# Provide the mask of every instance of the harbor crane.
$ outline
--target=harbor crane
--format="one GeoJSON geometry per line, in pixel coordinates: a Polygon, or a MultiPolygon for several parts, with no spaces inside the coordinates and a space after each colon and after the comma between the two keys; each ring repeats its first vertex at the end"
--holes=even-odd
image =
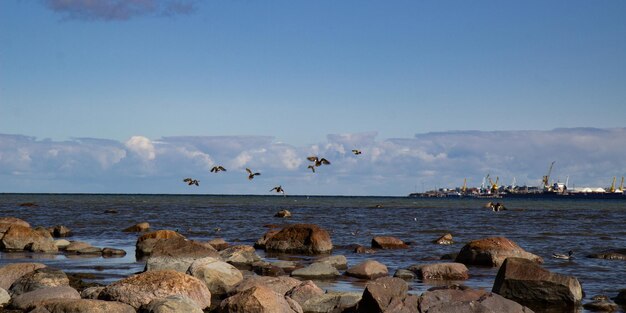
{"type": "Polygon", "coordinates": [[[609,190],[610,193],[614,193],[616,192],[615,185],[616,181],[616,177],[614,175],[613,180],[611,186],[609,190]]]}
{"type": "Polygon", "coordinates": [[[549,190],[551,187],[549,183],[549,181],[552,169],[555,162],[556,161],[552,161],[552,162],[546,175],[544,175],[542,179],[544,190],[549,190]]]}
{"type": "Polygon", "coordinates": [[[499,188],[498,184],[499,180],[499,178],[497,175],[496,179],[495,184],[491,178],[489,178],[489,182],[491,186],[491,191],[493,194],[497,193],[499,188]]]}

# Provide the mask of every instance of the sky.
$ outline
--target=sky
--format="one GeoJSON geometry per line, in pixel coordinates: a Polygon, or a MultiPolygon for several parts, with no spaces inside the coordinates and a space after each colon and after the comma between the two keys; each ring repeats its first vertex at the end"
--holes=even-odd
{"type": "Polygon", "coordinates": [[[265,194],[275,185],[282,185],[289,194],[400,195],[437,187],[461,185],[464,178],[477,186],[487,173],[504,181],[537,185],[553,160],[555,178],[580,186],[609,186],[613,177],[626,176],[626,19],[626,2],[620,1],[357,1],[33,0],[0,0],[0,192],[208,193],[265,194]],[[327,157],[333,163],[310,174],[306,157],[313,154],[327,157]],[[263,173],[252,181],[246,180],[246,166],[263,173]],[[195,177],[202,182],[193,188],[182,183],[183,177],[195,177]],[[227,166],[227,173],[212,174],[207,171],[216,164],[227,166]],[[356,147],[364,152],[357,157],[349,152],[356,147]]]}

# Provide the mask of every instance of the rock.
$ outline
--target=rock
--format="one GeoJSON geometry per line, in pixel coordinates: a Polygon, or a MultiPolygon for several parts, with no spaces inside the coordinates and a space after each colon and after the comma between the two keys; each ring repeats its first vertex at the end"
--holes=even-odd
{"type": "Polygon", "coordinates": [[[291,276],[309,279],[323,279],[334,278],[340,276],[340,274],[336,268],[330,264],[326,263],[313,263],[306,267],[294,270],[291,274],[291,276]]]}
{"type": "Polygon", "coordinates": [[[452,234],[448,233],[444,235],[433,241],[433,243],[443,245],[449,245],[454,243],[452,234]]]}
{"type": "Polygon", "coordinates": [[[269,239],[279,232],[281,230],[275,229],[270,229],[264,234],[262,238],[260,238],[255,242],[254,247],[258,249],[265,249],[266,243],[269,239]]]}
{"type": "Polygon", "coordinates": [[[301,281],[291,277],[283,276],[278,277],[260,276],[251,276],[247,277],[231,291],[231,294],[243,292],[245,290],[258,285],[263,285],[271,289],[275,292],[281,295],[285,295],[288,291],[301,284],[301,281]]]}
{"type": "Polygon", "coordinates": [[[205,283],[212,295],[224,295],[228,293],[239,283],[243,280],[243,275],[238,269],[231,265],[218,259],[208,257],[194,261],[188,269],[188,274],[192,275],[205,283]]]}
{"type": "Polygon", "coordinates": [[[279,276],[286,275],[285,271],[281,268],[277,266],[273,265],[268,262],[264,261],[257,261],[252,264],[252,271],[259,275],[264,276],[271,276],[275,277],[279,276]]]}
{"type": "Polygon", "coordinates": [[[183,257],[161,256],[150,256],[146,261],[145,271],[173,270],[179,272],[186,273],[191,265],[198,258],[188,257],[183,257]]]}
{"type": "Polygon", "coordinates": [[[206,257],[210,257],[219,258],[219,253],[211,246],[205,243],[187,239],[180,237],[174,237],[176,238],[162,239],[157,241],[154,245],[150,255],[155,256],[187,257],[195,259],[198,259],[206,257]]]}
{"type": "Polygon", "coordinates": [[[149,230],[150,228],[150,224],[147,222],[142,222],[131,226],[130,226],[121,231],[126,232],[145,232],[149,230]]]}
{"type": "Polygon", "coordinates": [[[182,295],[186,296],[192,300],[202,309],[209,307],[211,298],[210,292],[204,283],[196,278],[179,272],[168,270],[152,271],[131,276],[113,283],[105,287],[99,295],[99,299],[103,300],[118,301],[128,304],[137,309],[155,299],[164,298],[171,295],[182,295]]]}
{"type": "Polygon", "coordinates": [[[202,313],[203,311],[195,302],[188,298],[184,296],[178,295],[173,295],[165,298],[152,300],[148,305],[144,306],[142,312],[151,313],[202,313]]]}
{"type": "Polygon", "coordinates": [[[27,202],[23,203],[20,203],[19,206],[22,207],[37,207],[39,206],[35,203],[31,202],[27,202]]]}
{"type": "Polygon", "coordinates": [[[79,251],[88,251],[93,250],[94,247],[90,244],[86,242],[80,241],[71,241],[69,245],[64,248],[65,252],[68,253],[79,254],[79,251]]]}
{"type": "Polygon", "coordinates": [[[8,293],[5,289],[1,288],[0,289],[0,308],[6,305],[11,299],[10,295],[8,293]]]}
{"type": "Polygon", "coordinates": [[[475,312],[522,313],[529,313],[533,312],[532,310],[497,294],[488,292],[483,290],[477,290],[466,288],[457,289],[446,287],[424,292],[419,299],[419,312],[434,312],[438,313],[451,312],[475,312]]]}
{"type": "Polygon", "coordinates": [[[121,257],[126,255],[127,254],[126,251],[125,251],[121,249],[105,247],[106,248],[103,248],[101,252],[104,258],[105,257],[121,257]]]}
{"type": "MultiPolygon", "coordinates": [[[[388,306],[393,302],[401,301],[407,297],[408,285],[406,282],[399,278],[387,277],[383,277],[367,283],[361,299],[357,305],[357,312],[392,312],[387,310],[388,306]]],[[[417,313],[417,306],[415,311],[417,313]]]]}
{"type": "Polygon", "coordinates": [[[390,236],[376,236],[372,239],[371,246],[372,248],[377,249],[404,249],[408,248],[408,245],[401,240],[397,238],[390,236]]]}
{"type": "Polygon", "coordinates": [[[119,213],[118,210],[114,209],[107,209],[102,213],[109,214],[115,214],[119,213]]]}
{"type": "Polygon", "coordinates": [[[469,270],[464,264],[460,263],[437,263],[433,264],[429,264],[418,266],[415,270],[415,272],[420,279],[427,280],[464,280],[469,278],[469,270]]]}
{"type": "Polygon", "coordinates": [[[235,245],[237,246],[232,246],[219,252],[219,256],[226,262],[236,266],[245,267],[249,267],[255,262],[261,259],[256,253],[256,251],[254,247],[246,245],[235,245]]]}
{"type": "Polygon", "coordinates": [[[6,224],[7,230],[9,225],[18,225],[30,228],[31,227],[29,223],[24,220],[18,218],[12,217],[0,217],[0,224],[6,224]]]}
{"type": "Polygon", "coordinates": [[[339,270],[343,270],[348,268],[347,263],[347,258],[343,255],[332,255],[334,256],[329,256],[318,259],[314,262],[319,263],[326,263],[331,265],[337,269],[339,270]]]}
{"type": "Polygon", "coordinates": [[[613,251],[608,251],[601,253],[591,254],[586,257],[590,258],[604,259],[611,260],[626,260],[626,251],[622,250],[615,250],[613,251]]]}
{"type": "Polygon", "coordinates": [[[472,241],[464,246],[459,253],[454,262],[462,263],[468,265],[478,265],[498,267],[503,263],[506,258],[511,257],[523,258],[531,260],[537,263],[543,263],[543,259],[541,257],[525,251],[515,243],[504,237],[492,237],[473,241],[472,241]]]}
{"type": "Polygon", "coordinates": [[[24,275],[32,272],[38,269],[45,268],[46,265],[39,263],[13,263],[0,267],[0,288],[8,290],[14,282],[24,275]]]}
{"type": "Polygon", "coordinates": [[[26,250],[34,252],[54,253],[58,251],[58,249],[50,238],[43,235],[35,231],[29,227],[24,226],[18,223],[19,224],[12,224],[7,229],[0,241],[0,249],[6,251],[21,251],[26,250]]]}
{"type": "Polygon", "coordinates": [[[296,269],[302,267],[300,264],[294,261],[281,261],[272,262],[271,265],[276,266],[282,269],[286,272],[291,272],[296,269]]]}
{"type": "Polygon", "coordinates": [[[362,297],[360,293],[350,292],[329,292],[307,299],[302,305],[302,310],[306,313],[351,312],[356,306],[362,297]]]}
{"type": "Polygon", "coordinates": [[[372,254],[376,252],[374,249],[367,248],[362,246],[357,246],[354,251],[354,253],[361,254],[372,254]]]}
{"type": "Polygon", "coordinates": [[[405,269],[399,269],[394,273],[393,277],[397,277],[406,280],[411,280],[416,278],[416,274],[412,271],[405,269]]]}
{"type": "Polygon", "coordinates": [[[626,289],[623,289],[619,291],[618,295],[614,298],[613,299],[617,304],[624,305],[626,304],[626,289]]]}
{"type": "Polygon", "coordinates": [[[134,313],[136,312],[134,308],[127,304],[113,301],[107,301],[91,299],[51,299],[43,302],[41,306],[46,309],[51,313],[130,313],[134,313]]]}
{"type": "Polygon", "coordinates": [[[345,275],[358,278],[367,279],[374,279],[379,277],[388,276],[388,270],[385,265],[374,260],[367,260],[350,268],[345,272],[345,275]]]}
{"type": "Polygon", "coordinates": [[[48,229],[40,226],[39,226],[32,229],[33,231],[39,234],[47,239],[53,240],[53,236],[52,235],[48,229]]]}
{"type": "Polygon", "coordinates": [[[71,243],[71,242],[65,239],[59,239],[54,241],[54,245],[59,249],[57,250],[65,250],[71,243]]]}
{"type": "Polygon", "coordinates": [[[156,231],[150,232],[143,235],[138,238],[136,244],[136,253],[138,256],[149,255],[151,254],[154,247],[157,242],[164,239],[177,238],[183,238],[185,237],[175,231],[167,230],[158,230],[156,231]]]}
{"type": "Polygon", "coordinates": [[[86,247],[82,249],[77,250],[76,253],[76,254],[85,255],[102,255],[102,249],[97,247],[89,246],[91,247],[86,247]]]}
{"type": "Polygon", "coordinates": [[[458,254],[459,253],[448,253],[443,255],[438,259],[443,260],[455,260],[457,258],[458,254]]]}
{"type": "Polygon", "coordinates": [[[582,306],[587,310],[595,312],[614,312],[618,310],[619,306],[615,303],[607,299],[599,299],[588,303],[586,303],[582,306]]]}
{"type": "Polygon", "coordinates": [[[25,293],[40,289],[61,286],[69,286],[69,280],[66,274],[62,270],[46,267],[44,267],[33,271],[22,276],[15,281],[11,286],[9,290],[13,297],[25,293]]]}
{"type": "Polygon", "coordinates": [[[497,274],[492,291],[508,299],[510,299],[530,307],[542,308],[547,306],[564,307],[571,307],[577,305],[581,302],[583,295],[581,285],[575,277],[562,275],[557,273],[552,273],[546,270],[531,260],[519,258],[508,258],[502,265],[497,274]]]}
{"type": "Polygon", "coordinates": [[[299,304],[289,298],[277,294],[271,289],[262,285],[257,285],[223,300],[220,304],[219,308],[219,312],[226,313],[272,313],[276,312],[287,313],[303,312],[299,304]]]}
{"type": "Polygon", "coordinates": [[[308,280],[301,283],[300,285],[296,286],[286,293],[285,295],[289,297],[298,303],[302,306],[307,300],[320,295],[322,295],[326,292],[320,288],[311,280],[308,280]]]}
{"type": "Polygon", "coordinates": [[[276,217],[285,218],[290,217],[292,216],[291,212],[287,210],[280,210],[273,216],[276,217]]]}
{"type": "Polygon", "coordinates": [[[316,225],[310,224],[295,224],[293,225],[287,226],[267,240],[265,247],[266,251],[271,251],[291,253],[316,254],[329,253],[332,251],[333,245],[329,233],[325,230],[316,225]]]}
{"type": "Polygon", "coordinates": [[[207,243],[209,244],[218,251],[224,250],[225,249],[229,247],[229,245],[224,239],[220,238],[214,238],[216,239],[209,240],[207,243]]]}
{"type": "Polygon", "coordinates": [[[67,227],[62,225],[57,225],[47,229],[47,230],[52,236],[56,238],[65,237],[71,236],[72,234],[71,230],[67,227]]]}
{"type": "Polygon", "coordinates": [[[95,286],[93,287],[89,287],[84,289],[80,292],[81,298],[86,299],[98,299],[99,294],[100,294],[105,287],[103,286],[95,286]]]}
{"type": "Polygon", "coordinates": [[[67,286],[56,286],[58,287],[43,288],[21,294],[13,297],[10,306],[12,308],[23,310],[29,310],[47,300],[54,299],[80,299],[79,293],[71,287],[67,286]]]}

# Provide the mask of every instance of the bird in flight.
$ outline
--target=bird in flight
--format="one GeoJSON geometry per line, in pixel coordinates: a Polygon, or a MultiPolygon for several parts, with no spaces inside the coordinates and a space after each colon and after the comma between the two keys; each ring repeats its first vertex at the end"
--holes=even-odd
{"type": "Polygon", "coordinates": [[[255,177],[253,176],[262,175],[258,172],[254,173],[248,168],[246,168],[246,172],[247,171],[249,175],[248,174],[248,179],[251,180],[255,177]]]}
{"type": "Polygon", "coordinates": [[[283,194],[285,193],[284,190],[280,184],[279,186],[277,186],[271,189],[270,192],[275,191],[278,193],[283,193],[283,194]]]}
{"type": "Polygon", "coordinates": [[[360,155],[362,152],[361,151],[357,149],[353,149],[352,152],[354,155],[360,155]]]}
{"type": "Polygon", "coordinates": [[[221,171],[226,171],[226,169],[222,166],[215,166],[209,171],[212,172],[217,173],[221,171]]]}
{"type": "Polygon", "coordinates": [[[311,169],[314,174],[315,172],[315,166],[312,165],[308,165],[307,168],[311,169]]]}
{"type": "Polygon", "coordinates": [[[186,178],[182,181],[185,182],[190,186],[193,185],[199,186],[199,181],[195,179],[190,178],[186,178]]]}
{"type": "Polygon", "coordinates": [[[316,156],[311,156],[306,158],[308,159],[307,160],[314,162],[315,166],[318,167],[322,165],[322,164],[326,165],[330,165],[331,163],[327,160],[324,158],[319,158],[316,156]]]}

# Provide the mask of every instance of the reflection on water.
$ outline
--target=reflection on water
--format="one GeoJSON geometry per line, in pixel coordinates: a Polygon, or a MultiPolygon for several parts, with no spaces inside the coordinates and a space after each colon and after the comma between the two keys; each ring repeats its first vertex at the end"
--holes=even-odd
{"type": "MultiPolygon", "coordinates": [[[[345,254],[351,266],[371,257],[387,265],[391,273],[408,265],[429,263],[445,254],[458,252],[465,242],[490,236],[504,236],[514,241],[528,251],[544,257],[546,269],[564,274],[576,276],[582,283],[587,299],[597,294],[616,295],[619,289],[626,287],[626,264],[622,261],[590,259],[585,255],[609,249],[626,248],[626,202],[615,200],[533,200],[507,199],[505,204],[510,210],[496,213],[482,207],[486,200],[468,199],[434,199],[355,197],[209,196],[139,195],[54,195],[0,194],[0,216],[11,216],[24,219],[34,226],[66,225],[75,234],[67,239],[85,241],[95,246],[124,249],[128,255],[119,258],[21,253],[0,253],[0,264],[16,262],[40,262],[72,272],[97,272],[101,282],[107,283],[143,270],[144,261],[135,259],[134,246],[138,234],[121,232],[122,229],[140,222],[149,222],[153,229],[177,229],[190,239],[205,240],[220,237],[230,243],[251,245],[269,229],[267,225],[284,225],[288,223],[315,223],[328,230],[336,247],[334,254],[345,254]],[[379,251],[374,254],[354,254],[351,249],[355,244],[369,246],[374,235],[391,235],[412,243],[409,249],[379,251]],[[434,245],[432,241],[447,232],[452,233],[456,244],[448,246],[434,245]],[[551,259],[552,252],[565,253],[573,249],[576,260],[570,261],[551,259]],[[273,213],[282,209],[289,209],[294,217],[287,219],[275,218],[273,213]],[[35,202],[39,207],[19,207],[24,202],[35,202]]],[[[491,290],[497,269],[470,267],[470,278],[464,285],[491,290]]],[[[361,291],[365,282],[348,278],[342,278],[335,282],[324,282],[325,289],[361,291]]],[[[438,284],[416,280],[410,282],[413,292],[419,293],[438,284]]],[[[312,257],[270,255],[268,260],[293,259],[304,262],[312,262],[312,257]]]]}

